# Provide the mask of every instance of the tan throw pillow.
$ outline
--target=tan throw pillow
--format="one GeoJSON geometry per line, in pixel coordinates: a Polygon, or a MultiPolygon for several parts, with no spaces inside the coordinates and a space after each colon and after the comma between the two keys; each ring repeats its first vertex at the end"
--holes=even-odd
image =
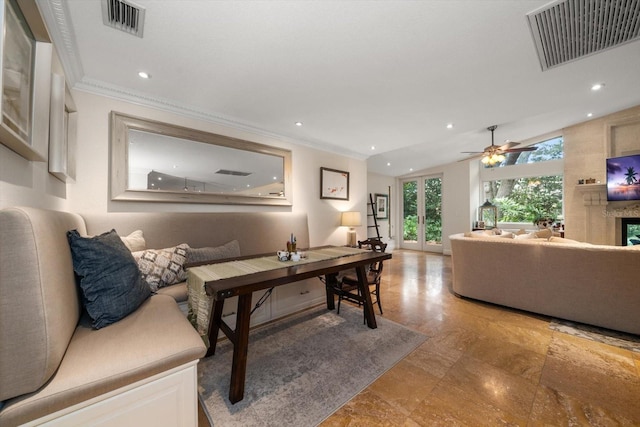
{"type": "Polygon", "coordinates": [[[537,238],[548,238],[552,237],[552,230],[550,229],[541,229],[543,230],[539,230],[534,233],[537,238]]]}
{"type": "Polygon", "coordinates": [[[187,248],[187,262],[190,263],[202,262],[218,260],[228,258],[240,257],[240,248],[238,240],[233,240],[223,245],[215,247],[191,248],[187,248]]]}
{"type": "Polygon", "coordinates": [[[536,237],[535,233],[527,233],[523,234],[518,234],[513,237],[518,240],[535,239],[536,237]]]}
{"type": "Polygon", "coordinates": [[[142,251],[146,249],[146,243],[141,230],[136,230],[131,233],[127,236],[120,236],[121,240],[123,241],[125,245],[131,252],[142,251]]]}
{"type": "Polygon", "coordinates": [[[149,285],[152,291],[155,292],[160,288],[185,281],[187,276],[184,267],[188,245],[185,243],[174,247],[156,250],[152,249],[137,252],[133,252],[133,256],[137,262],[143,278],[149,285]]]}

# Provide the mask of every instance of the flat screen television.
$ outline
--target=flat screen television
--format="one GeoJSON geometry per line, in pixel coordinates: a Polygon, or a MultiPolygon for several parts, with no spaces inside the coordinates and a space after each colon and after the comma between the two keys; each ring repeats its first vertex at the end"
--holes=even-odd
{"type": "Polygon", "coordinates": [[[607,179],[607,197],[608,201],[623,201],[640,200],[640,154],[633,155],[606,159],[607,179]]]}

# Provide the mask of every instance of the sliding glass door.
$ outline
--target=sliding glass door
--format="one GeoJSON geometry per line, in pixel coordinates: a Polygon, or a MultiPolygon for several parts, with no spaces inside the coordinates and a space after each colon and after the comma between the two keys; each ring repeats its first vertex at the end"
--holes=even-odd
{"type": "Polygon", "coordinates": [[[442,178],[434,176],[407,179],[402,182],[403,205],[402,216],[402,247],[408,249],[442,252],[442,178]]]}

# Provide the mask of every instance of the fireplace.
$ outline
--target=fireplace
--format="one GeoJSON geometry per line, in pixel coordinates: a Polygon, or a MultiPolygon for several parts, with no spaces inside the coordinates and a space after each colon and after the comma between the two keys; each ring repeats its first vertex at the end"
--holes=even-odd
{"type": "Polygon", "coordinates": [[[634,245],[640,245],[640,218],[621,218],[621,246],[634,245]]]}

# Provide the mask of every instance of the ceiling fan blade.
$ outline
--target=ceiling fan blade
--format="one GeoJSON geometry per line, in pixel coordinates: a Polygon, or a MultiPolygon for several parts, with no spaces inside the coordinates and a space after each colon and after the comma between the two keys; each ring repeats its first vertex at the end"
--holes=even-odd
{"type": "Polygon", "coordinates": [[[516,152],[520,152],[533,151],[537,150],[537,147],[524,147],[520,148],[516,148],[504,150],[504,151],[509,153],[516,152]]]}
{"type": "Polygon", "coordinates": [[[509,150],[510,149],[520,144],[521,143],[515,142],[509,142],[497,148],[503,151],[509,150]]]}
{"type": "Polygon", "coordinates": [[[478,158],[483,157],[481,156],[485,153],[473,153],[467,152],[465,153],[472,154],[474,155],[469,155],[469,156],[459,160],[457,161],[460,162],[467,161],[471,159],[478,158]]]}

